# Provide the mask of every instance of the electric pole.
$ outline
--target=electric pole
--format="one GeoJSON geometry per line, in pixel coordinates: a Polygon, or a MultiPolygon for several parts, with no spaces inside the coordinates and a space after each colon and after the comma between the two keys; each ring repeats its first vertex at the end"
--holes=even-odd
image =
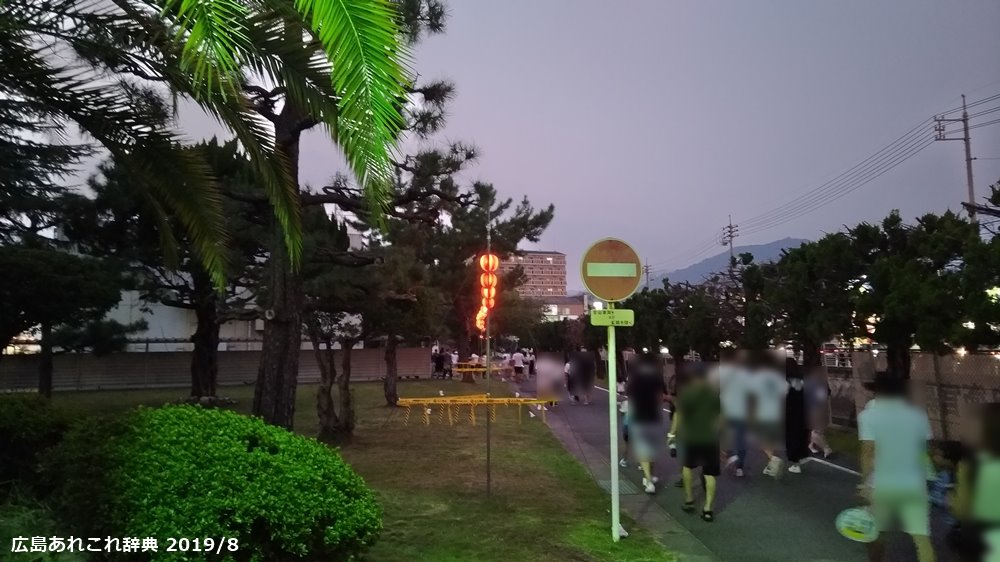
{"type": "Polygon", "coordinates": [[[734,254],[733,240],[738,236],[738,225],[733,225],[730,214],[729,219],[729,224],[723,227],[720,241],[721,245],[726,246],[728,245],[730,257],[729,264],[729,270],[731,275],[733,268],[735,259],[734,254]]]}
{"type": "Polygon", "coordinates": [[[969,118],[966,107],[966,98],[963,93],[962,98],[963,103],[961,119],[948,119],[936,116],[934,119],[936,123],[935,126],[936,135],[935,140],[940,141],[959,140],[964,141],[966,164],[966,174],[968,193],[968,210],[970,214],[970,219],[973,223],[977,222],[975,211],[975,197],[972,166],[971,143],[969,128],[969,118]],[[952,122],[961,122],[963,125],[963,136],[960,138],[946,137],[945,124],[952,122]]]}
{"type": "Polygon", "coordinates": [[[643,271],[646,279],[645,286],[647,289],[649,288],[651,271],[652,269],[647,260],[643,267],[643,271]]]}

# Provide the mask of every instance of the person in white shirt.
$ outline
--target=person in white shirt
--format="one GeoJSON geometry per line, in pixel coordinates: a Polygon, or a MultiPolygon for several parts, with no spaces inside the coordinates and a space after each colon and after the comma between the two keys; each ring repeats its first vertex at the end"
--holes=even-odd
{"type": "Polygon", "coordinates": [[[775,452],[784,441],[784,421],[785,399],[789,385],[784,375],[776,365],[776,360],[766,352],[758,352],[752,360],[752,369],[747,381],[756,406],[754,413],[754,428],[762,449],[769,459],[763,474],[777,478],[781,474],[782,460],[775,452]]]}
{"type": "Polygon", "coordinates": [[[724,348],[720,355],[720,364],[713,373],[712,380],[719,389],[723,415],[729,435],[730,453],[726,468],[735,465],[735,473],[737,477],[743,477],[747,452],[746,437],[748,425],[748,418],[750,383],[750,376],[747,371],[737,360],[736,349],[724,348]]]}
{"type": "MultiPolygon", "coordinates": [[[[930,509],[927,489],[928,441],[933,437],[926,412],[912,404],[907,397],[907,380],[881,371],[872,382],[865,385],[876,394],[858,416],[858,430],[861,447],[862,484],[861,496],[870,503],[877,528],[882,533],[897,519],[901,524],[902,530],[911,536],[916,548],[919,562],[934,562],[935,556],[930,538],[930,509]]],[[[886,551],[881,538],[869,544],[869,560],[882,561],[886,551]]]]}
{"type": "Polygon", "coordinates": [[[521,350],[517,350],[510,358],[510,362],[514,369],[515,381],[520,382],[523,378],[526,358],[524,354],[521,350]]]}

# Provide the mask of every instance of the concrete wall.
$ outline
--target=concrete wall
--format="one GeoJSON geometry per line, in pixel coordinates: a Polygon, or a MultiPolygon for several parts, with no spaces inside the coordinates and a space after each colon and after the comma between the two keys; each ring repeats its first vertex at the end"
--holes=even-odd
{"type": "MultiPolygon", "coordinates": [[[[99,358],[88,354],[68,354],[55,356],[54,389],[61,390],[186,387],[190,385],[191,352],[157,352],[153,353],[121,353],[99,358]]],[[[38,355],[7,355],[0,358],[0,391],[37,388],[38,355]]],[[[252,384],[256,378],[260,351],[220,351],[219,356],[219,385],[252,384]]],[[[378,380],[385,375],[385,367],[382,349],[359,349],[352,352],[352,380],[378,380]]],[[[427,378],[431,373],[430,348],[398,348],[399,376],[427,378]]],[[[303,350],[300,357],[299,383],[311,383],[319,381],[319,368],[312,350],[303,350]]],[[[335,355],[340,370],[341,352],[337,351],[335,355]]]]}

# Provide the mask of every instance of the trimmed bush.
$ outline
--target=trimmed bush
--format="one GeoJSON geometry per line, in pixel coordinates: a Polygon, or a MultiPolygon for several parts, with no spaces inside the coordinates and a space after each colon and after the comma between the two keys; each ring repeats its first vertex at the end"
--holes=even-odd
{"type": "MultiPolygon", "coordinates": [[[[70,433],[51,464],[60,473],[85,463],[92,463],[76,477],[71,471],[59,497],[61,503],[86,501],[87,489],[93,494],[100,481],[104,489],[91,500],[90,517],[102,521],[87,530],[122,537],[156,537],[162,546],[155,560],[318,561],[350,560],[375,541],[381,529],[381,513],[373,494],[339,454],[316,441],[232,412],[189,405],[172,405],[157,409],[139,408],[117,422],[100,427],[80,428],[70,433]],[[237,553],[223,547],[221,554],[163,552],[170,537],[238,539],[237,553]]],[[[67,514],[78,522],[88,514],[82,511],[67,514]]]]}
{"type": "Polygon", "coordinates": [[[67,427],[66,418],[57,411],[41,396],[34,394],[0,394],[0,498],[8,494],[13,485],[33,487],[39,483],[36,478],[39,458],[42,453],[60,441],[67,427]]]}

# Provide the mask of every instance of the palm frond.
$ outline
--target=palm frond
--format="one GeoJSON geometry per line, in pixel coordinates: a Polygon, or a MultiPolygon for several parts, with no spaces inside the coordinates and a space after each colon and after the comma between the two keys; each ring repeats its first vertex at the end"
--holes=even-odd
{"type": "Polygon", "coordinates": [[[298,187],[289,170],[289,162],[275,148],[273,137],[267,123],[249,107],[242,96],[233,96],[227,89],[207,88],[195,81],[190,74],[171,62],[177,55],[168,24],[161,17],[151,17],[130,4],[128,0],[114,0],[129,17],[123,24],[125,32],[134,38],[139,36],[146,47],[154,51],[159,59],[144,62],[176,92],[182,92],[192,97],[203,110],[214,117],[234,134],[251,159],[283,233],[290,260],[297,267],[301,254],[302,238],[299,212],[298,187]]]}
{"type": "Polygon", "coordinates": [[[339,112],[336,130],[336,137],[373,210],[382,212],[390,199],[392,178],[391,153],[405,122],[399,108],[409,84],[408,71],[409,56],[398,25],[398,14],[390,0],[296,0],[295,5],[321,42],[332,66],[333,83],[339,98],[339,112]]]}
{"type": "Polygon", "coordinates": [[[207,91],[214,91],[228,95],[235,95],[235,81],[226,79],[240,76],[242,63],[238,54],[247,50],[249,41],[246,32],[245,24],[248,14],[243,2],[239,0],[165,0],[164,14],[174,12],[175,19],[179,24],[176,37],[184,47],[181,59],[181,67],[192,74],[194,83],[204,85],[207,91]]]}

